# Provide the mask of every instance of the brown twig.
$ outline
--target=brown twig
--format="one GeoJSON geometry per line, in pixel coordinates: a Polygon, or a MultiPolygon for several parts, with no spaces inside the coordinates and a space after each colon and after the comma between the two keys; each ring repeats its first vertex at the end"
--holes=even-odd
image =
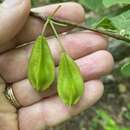
{"type": "Polygon", "coordinates": [[[50,16],[53,17],[54,17],[57,12],[62,6],[63,5],[59,5],[54,11],[52,15],[50,16]]]}
{"type": "MultiPolygon", "coordinates": [[[[127,42],[130,43],[130,39],[127,38],[121,35],[110,32],[107,32],[102,30],[90,28],[85,26],[70,22],[71,21],[61,20],[60,20],[52,18],[50,19],[53,20],[55,22],[64,24],[78,28],[86,30],[89,30],[95,32],[100,33],[107,36],[111,37],[118,40],[122,40],[127,42]]],[[[41,15],[39,14],[41,13],[32,12],[31,10],[30,15],[38,18],[44,21],[48,20],[46,19],[48,18],[46,18],[41,15]]]]}

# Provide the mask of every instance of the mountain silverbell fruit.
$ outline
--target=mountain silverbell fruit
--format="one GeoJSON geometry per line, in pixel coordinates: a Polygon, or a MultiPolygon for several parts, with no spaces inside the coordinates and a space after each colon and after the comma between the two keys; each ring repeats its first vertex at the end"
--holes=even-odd
{"type": "Polygon", "coordinates": [[[29,60],[28,69],[28,78],[30,82],[32,85],[32,86],[36,91],[41,92],[49,88],[50,86],[53,82],[55,78],[55,67],[54,62],[50,49],[48,45],[48,43],[45,37],[40,35],[37,39],[33,47],[31,55],[29,60]]]}
{"type": "Polygon", "coordinates": [[[79,67],[77,65],[73,60],[68,54],[64,52],[65,53],[62,53],[59,66],[58,79],[58,84],[57,88],[58,90],[58,94],[61,99],[65,104],[66,105],[70,106],[75,104],[79,101],[81,96],[83,95],[84,89],[84,84],[83,79],[80,73],[79,67]]]}

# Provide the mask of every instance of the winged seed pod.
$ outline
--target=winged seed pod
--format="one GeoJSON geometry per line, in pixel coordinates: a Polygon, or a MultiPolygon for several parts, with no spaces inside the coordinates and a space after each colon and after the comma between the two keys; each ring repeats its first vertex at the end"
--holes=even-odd
{"type": "Polygon", "coordinates": [[[46,39],[44,36],[39,36],[36,41],[33,47],[31,56],[30,56],[28,68],[28,78],[31,83],[33,88],[39,92],[43,91],[44,90],[48,89],[54,80],[55,76],[55,67],[52,55],[46,39]]]}
{"type": "Polygon", "coordinates": [[[70,106],[77,103],[82,95],[83,95],[84,89],[84,83],[80,73],[80,71],[77,65],[69,55],[65,53],[62,53],[59,67],[58,84],[58,93],[60,97],[63,101],[65,104],[70,106]]]}

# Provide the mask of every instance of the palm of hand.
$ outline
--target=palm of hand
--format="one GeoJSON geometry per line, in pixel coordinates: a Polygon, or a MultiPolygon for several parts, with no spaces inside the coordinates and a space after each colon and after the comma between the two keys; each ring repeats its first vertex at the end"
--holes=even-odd
{"type": "MultiPolygon", "coordinates": [[[[113,62],[112,56],[108,52],[103,50],[108,46],[106,40],[102,37],[92,32],[79,32],[62,36],[63,43],[66,50],[76,61],[80,68],[83,77],[85,82],[85,90],[84,95],[81,100],[77,105],[70,107],[66,107],[60,100],[57,96],[56,93],[55,85],[45,92],[40,94],[36,92],[32,89],[31,85],[26,77],[27,73],[27,68],[28,58],[31,52],[32,44],[26,45],[25,46],[13,49],[7,52],[3,51],[16,47],[15,46],[30,42],[36,39],[36,37],[40,34],[43,24],[41,20],[28,16],[30,8],[29,4],[29,0],[22,0],[21,4],[16,6],[12,9],[10,9],[10,15],[8,12],[8,8],[3,11],[3,21],[8,18],[10,21],[9,25],[7,19],[4,24],[1,19],[0,24],[3,25],[0,29],[0,43],[4,43],[0,45],[0,52],[4,52],[0,56],[0,74],[6,82],[13,83],[11,86],[18,101],[23,107],[18,110],[15,109],[4,96],[5,84],[1,78],[0,83],[0,130],[35,130],[44,129],[58,124],[63,121],[68,119],[86,109],[96,102],[102,95],[103,91],[103,84],[99,79],[101,76],[110,72],[112,68],[113,62]],[[21,14],[16,12],[19,11],[24,12],[21,14]],[[7,29],[7,23],[10,28],[10,30],[7,29]],[[18,28],[14,26],[19,25],[18,28]]],[[[56,18],[57,17],[69,20],[73,22],[81,23],[84,19],[84,13],[83,9],[79,4],[73,3],[63,3],[61,8],[57,14],[56,18]]],[[[48,40],[51,50],[55,60],[56,65],[58,65],[59,57],[60,53],[60,49],[55,38],[51,36],[48,40]]],[[[39,12],[45,16],[50,15],[57,6],[58,5],[52,5],[39,8],[33,9],[34,11],[39,12]]],[[[63,29],[57,28],[61,33],[70,29],[70,27],[63,29]]],[[[48,28],[47,36],[51,35],[50,29],[48,28]]]]}

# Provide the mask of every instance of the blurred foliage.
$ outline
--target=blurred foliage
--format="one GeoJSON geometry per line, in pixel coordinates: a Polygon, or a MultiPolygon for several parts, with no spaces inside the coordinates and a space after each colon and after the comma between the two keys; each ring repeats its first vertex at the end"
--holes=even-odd
{"type": "Polygon", "coordinates": [[[130,130],[130,126],[129,128],[121,127],[116,122],[105,110],[101,109],[96,109],[95,112],[96,112],[96,116],[92,119],[92,122],[90,126],[92,126],[88,129],[91,130],[130,130]]]}
{"type": "MultiPolygon", "coordinates": [[[[55,0],[31,0],[32,4],[32,6],[36,6],[40,5],[44,3],[45,4],[49,4],[52,3],[50,4],[55,3],[64,2],[68,2],[70,0],[57,0],[59,1],[55,0]]],[[[77,0],[73,0],[75,1],[77,0]]]]}
{"type": "Polygon", "coordinates": [[[83,4],[86,8],[93,9],[91,10],[97,11],[103,8],[104,6],[102,2],[102,0],[79,0],[79,3],[83,4]]]}
{"type": "Polygon", "coordinates": [[[124,118],[125,118],[130,121],[130,102],[127,106],[127,110],[123,113],[124,118]]]}
{"type": "Polygon", "coordinates": [[[129,76],[130,78],[130,62],[128,62],[121,67],[121,72],[123,76],[128,78],[129,76]]]}

